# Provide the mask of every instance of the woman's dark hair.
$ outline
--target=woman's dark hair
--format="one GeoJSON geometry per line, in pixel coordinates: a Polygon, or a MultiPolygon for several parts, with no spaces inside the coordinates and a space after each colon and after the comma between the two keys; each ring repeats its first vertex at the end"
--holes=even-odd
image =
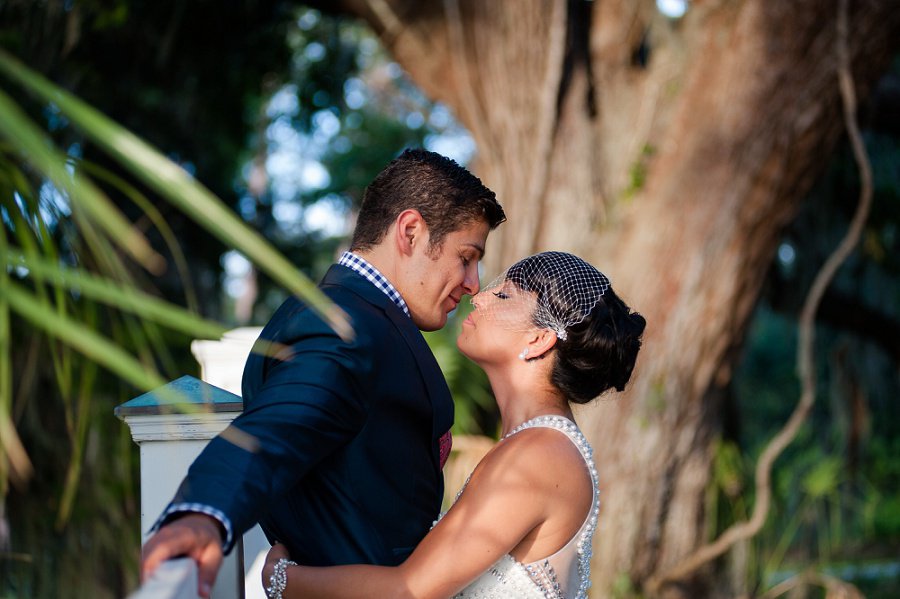
{"type": "Polygon", "coordinates": [[[558,340],[553,351],[554,363],[551,374],[551,383],[573,403],[587,403],[611,388],[622,391],[629,380],[634,368],[646,322],[641,315],[631,310],[613,291],[604,275],[578,257],[560,252],[545,252],[525,259],[511,266],[504,277],[525,291],[536,293],[537,306],[531,318],[535,326],[558,331],[558,340]]]}
{"type": "Polygon", "coordinates": [[[505,215],[493,192],[475,176],[451,159],[423,149],[407,149],[387,166],[366,188],[350,247],[352,251],[367,251],[380,243],[400,213],[408,209],[415,209],[420,213],[429,230],[429,249],[439,248],[445,236],[479,220],[487,223],[491,231],[506,219],[505,215]]]}
{"type": "Polygon", "coordinates": [[[633,312],[615,293],[612,289],[608,288],[585,320],[568,328],[566,339],[559,339],[555,347],[555,361],[550,380],[573,403],[587,403],[611,388],[622,392],[632,375],[646,322],[640,314],[633,312]]]}

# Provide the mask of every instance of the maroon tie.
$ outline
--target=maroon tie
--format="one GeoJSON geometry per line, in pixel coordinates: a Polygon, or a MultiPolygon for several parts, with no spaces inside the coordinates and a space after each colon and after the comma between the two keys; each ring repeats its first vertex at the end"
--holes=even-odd
{"type": "Polygon", "coordinates": [[[450,454],[452,443],[452,436],[449,430],[440,438],[439,446],[440,458],[440,467],[442,470],[450,454]]]}

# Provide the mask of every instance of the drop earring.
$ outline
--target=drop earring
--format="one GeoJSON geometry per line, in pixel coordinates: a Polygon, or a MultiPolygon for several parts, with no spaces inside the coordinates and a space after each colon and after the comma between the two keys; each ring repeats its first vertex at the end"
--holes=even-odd
{"type": "Polygon", "coordinates": [[[528,352],[528,348],[525,348],[519,355],[519,359],[526,361],[527,359],[528,352]]]}

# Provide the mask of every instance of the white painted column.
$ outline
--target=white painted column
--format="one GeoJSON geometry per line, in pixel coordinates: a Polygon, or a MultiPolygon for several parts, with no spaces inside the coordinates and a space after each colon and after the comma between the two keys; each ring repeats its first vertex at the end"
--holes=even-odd
{"type": "MultiPolygon", "coordinates": [[[[114,413],[130,427],[133,439],[140,447],[141,489],[141,533],[142,545],[149,537],[150,528],[171,500],[192,463],[209,441],[225,428],[242,410],[243,404],[239,395],[243,368],[251,348],[261,329],[257,328],[242,328],[227,332],[220,341],[199,340],[192,342],[192,351],[200,364],[203,381],[186,376],[117,407],[114,413]],[[174,401],[185,402],[190,407],[186,410],[175,410],[170,404],[174,401]]],[[[247,599],[264,598],[259,572],[249,572],[258,554],[264,556],[269,546],[259,526],[246,533],[223,563],[212,592],[212,599],[247,599]],[[245,560],[245,548],[249,549],[245,560]]]]}
{"type": "MultiPolygon", "coordinates": [[[[149,537],[150,528],[168,505],[192,463],[209,441],[225,428],[242,410],[241,398],[229,392],[216,388],[190,376],[185,376],[162,387],[138,397],[116,408],[114,413],[130,427],[133,440],[139,445],[141,470],[141,521],[142,545],[149,537]],[[182,408],[173,407],[174,402],[185,404],[182,408]]],[[[212,592],[212,599],[239,599],[243,596],[240,592],[243,581],[243,570],[240,566],[240,552],[235,551],[224,561],[212,592]]]]}
{"type": "Polygon", "coordinates": [[[226,332],[220,340],[196,340],[192,342],[191,349],[201,368],[201,380],[240,396],[242,392],[241,385],[244,366],[253,344],[263,329],[259,327],[242,327],[226,332]]]}

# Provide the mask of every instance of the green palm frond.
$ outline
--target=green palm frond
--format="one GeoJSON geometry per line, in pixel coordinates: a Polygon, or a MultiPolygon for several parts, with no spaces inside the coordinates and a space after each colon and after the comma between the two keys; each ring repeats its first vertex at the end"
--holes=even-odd
{"type": "MultiPolygon", "coordinates": [[[[345,314],[327,299],[309,279],[305,277],[261,236],[250,228],[210,192],[183,169],[142,140],[85,103],[27,68],[7,53],[0,51],[0,71],[16,81],[41,99],[54,105],[95,143],[151,188],[174,204],[229,246],[237,248],[260,268],[288,289],[302,298],[343,337],[351,337],[352,330],[345,314]]],[[[66,189],[79,190],[65,187],[68,183],[50,164],[51,160],[43,146],[33,139],[28,148],[37,153],[36,159],[58,178],[50,177],[66,189]]],[[[155,262],[153,257],[139,253],[138,241],[128,236],[129,248],[152,266],[155,262]]],[[[103,210],[102,201],[91,195],[89,210],[103,210]]],[[[0,113],[16,108],[0,104],[0,113]]],[[[118,233],[124,237],[120,227],[116,227],[118,233]]],[[[0,131],[7,129],[0,125],[0,131]]]]}
{"type": "MultiPolygon", "coordinates": [[[[163,215],[134,185],[99,165],[67,156],[6,91],[0,90],[0,261],[0,502],[5,493],[7,482],[28,480],[32,466],[16,429],[13,413],[14,345],[37,332],[50,349],[47,360],[62,398],[66,428],[71,444],[70,461],[58,508],[56,528],[64,526],[72,511],[91,414],[92,390],[98,365],[140,391],[161,387],[167,380],[160,371],[174,369],[169,347],[171,335],[219,339],[227,327],[196,315],[197,302],[188,277],[187,261],[163,215]],[[188,309],[144,291],[143,273],[134,270],[134,263],[154,275],[166,268],[164,257],[104,190],[115,190],[144,215],[138,222],[149,224],[162,239],[184,284],[188,309]]],[[[132,177],[190,217],[227,246],[240,252],[291,292],[302,298],[346,339],[353,335],[345,315],[284,257],[199,182],[153,147],[71,94],[48,81],[0,49],[0,74],[66,119],[69,125],[109,156],[132,177]]]]}

